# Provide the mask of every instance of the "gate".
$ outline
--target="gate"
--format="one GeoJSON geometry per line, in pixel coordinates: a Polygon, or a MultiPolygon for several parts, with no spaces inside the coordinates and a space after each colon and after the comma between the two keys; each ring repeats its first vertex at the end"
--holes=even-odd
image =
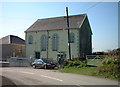
{"type": "Polygon", "coordinates": [[[86,55],[87,65],[96,66],[98,66],[101,62],[103,59],[105,55],[86,55]]]}

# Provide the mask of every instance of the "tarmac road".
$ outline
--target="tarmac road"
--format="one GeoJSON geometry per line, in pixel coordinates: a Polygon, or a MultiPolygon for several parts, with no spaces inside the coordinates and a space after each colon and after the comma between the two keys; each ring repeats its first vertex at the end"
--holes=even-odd
{"type": "Polygon", "coordinates": [[[17,87],[16,84],[9,79],[3,76],[0,76],[1,79],[2,77],[2,85],[11,85],[15,87],[17,87]]]}
{"type": "MultiPolygon", "coordinates": [[[[84,87],[86,85],[91,86],[89,85],[94,85],[94,87],[98,86],[99,87],[101,86],[99,85],[102,85],[101,87],[103,87],[104,84],[105,87],[118,87],[118,81],[116,80],[112,80],[108,79],[100,78],[89,76],[82,75],[76,74],[66,73],[62,73],[57,70],[53,70],[41,69],[34,69],[31,67],[5,67],[3,68],[2,69],[2,76],[3,76],[10,79],[14,84],[19,85],[49,85],[49,86],[50,87],[50,85],[67,85],[71,86],[69,85],[74,85],[78,87],[84,87]],[[81,86],[82,85],[84,86],[81,86]],[[107,86],[108,85],[110,86],[107,86]]],[[[8,83],[4,85],[9,85],[9,83],[8,83]]]]}

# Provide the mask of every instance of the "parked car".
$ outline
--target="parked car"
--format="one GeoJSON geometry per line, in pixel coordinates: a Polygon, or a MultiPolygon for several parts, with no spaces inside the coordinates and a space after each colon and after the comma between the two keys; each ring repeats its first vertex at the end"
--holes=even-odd
{"type": "Polygon", "coordinates": [[[42,59],[35,59],[33,63],[32,62],[32,66],[35,70],[35,68],[42,68],[47,69],[48,68],[53,69],[57,66],[55,64],[51,63],[49,63],[49,61],[42,59]]]}

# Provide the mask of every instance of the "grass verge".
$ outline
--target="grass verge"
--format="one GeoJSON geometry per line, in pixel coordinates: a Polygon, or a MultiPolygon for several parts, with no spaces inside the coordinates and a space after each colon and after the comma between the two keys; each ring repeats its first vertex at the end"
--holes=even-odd
{"type": "Polygon", "coordinates": [[[86,67],[78,68],[74,67],[71,67],[67,68],[61,69],[58,71],[68,73],[73,73],[87,75],[91,75],[95,76],[96,74],[97,67],[86,67]]]}
{"type": "Polygon", "coordinates": [[[106,73],[99,73],[101,74],[97,73],[97,71],[98,67],[94,67],[89,66],[80,68],[72,67],[71,67],[58,70],[61,72],[70,73],[72,73],[84,75],[94,76],[106,78],[112,79],[116,79],[117,81],[117,79],[113,77],[115,76],[109,75],[111,74],[104,72],[106,73]]]}

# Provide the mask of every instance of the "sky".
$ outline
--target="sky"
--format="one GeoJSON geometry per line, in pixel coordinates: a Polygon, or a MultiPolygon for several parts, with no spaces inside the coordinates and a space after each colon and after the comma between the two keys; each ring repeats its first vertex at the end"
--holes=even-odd
{"type": "Polygon", "coordinates": [[[93,33],[92,38],[92,46],[93,52],[98,51],[106,51],[118,48],[118,2],[106,2],[99,0],[101,1],[95,2],[0,2],[0,10],[1,14],[0,15],[0,27],[1,25],[0,32],[0,38],[1,38],[8,35],[16,35],[24,39],[25,39],[25,35],[24,31],[28,28],[38,19],[49,18],[53,17],[66,16],[66,9],[64,8],[68,7],[69,11],[69,15],[86,14],[87,14],[91,28],[93,33]]]}

